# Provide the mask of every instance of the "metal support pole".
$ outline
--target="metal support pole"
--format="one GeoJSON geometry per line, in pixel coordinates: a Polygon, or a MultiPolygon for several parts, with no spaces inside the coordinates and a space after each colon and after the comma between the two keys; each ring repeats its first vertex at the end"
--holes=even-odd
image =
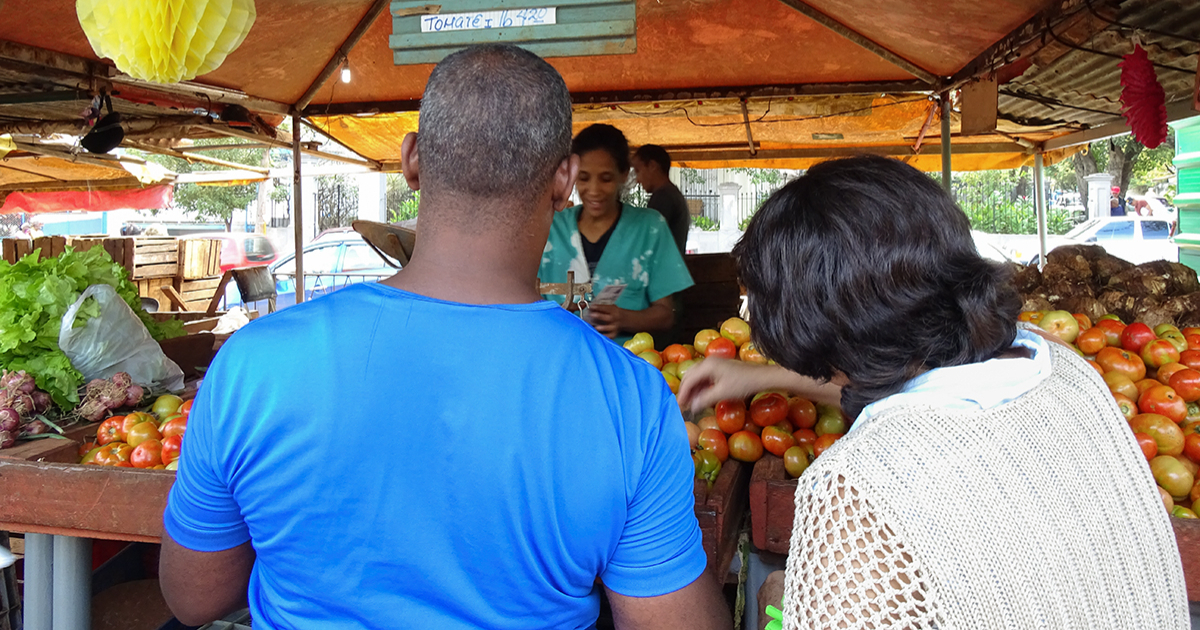
{"type": "Polygon", "coordinates": [[[303,273],[303,238],[301,164],[301,123],[299,115],[292,115],[293,186],[293,223],[295,243],[295,274],[294,278],[296,295],[295,300],[297,304],[304,302],[304,291],[305,281],[303,273]]]}
{"type": "Polygon", "coordinates": [[[1044,182],[1043,155],[1040,151],[1035,154],[1034,161],[1034,171],[1035,207],[1036,211],[1039,241],[1039,269],[1043,269],[1046,263],[1047,249],[1047,213],[1044,182]]]}
{"type": "Polygon", "coordinates": [[[76,630],[91,628],[91,540],[66,536],[54,536],[53,607],[52,630],[76,630]]]}
{"type": "Polygon", "coordinates": [[[53,570],[53,536],[44,534],[26,534],[25,540],[24,587],[23,606],[23,620],[24,630],[52,630],[53,570]]]}
{"type": "Polygon", "coordinates": [[[940,96],[941,106],[941,138],[942,160],[942,181],[944,189],[948,192],[951,192],[951,163],[952,159],[951,146],[951,142],[950,93],[944,93],[940,96]]]}

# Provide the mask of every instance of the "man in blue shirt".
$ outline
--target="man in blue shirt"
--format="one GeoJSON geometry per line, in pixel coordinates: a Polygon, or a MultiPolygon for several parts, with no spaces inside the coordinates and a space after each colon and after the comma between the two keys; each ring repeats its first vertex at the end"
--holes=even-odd
{"type": "Polygon", "coordinates": [[[494,45],[470,48],[448,57],[434,69],[422,101],[419,132],[403,138],[403,170],[410,187],[421,190],[420,245],[403,271],[380,283],[357,285],[256,321],[230,339],[211,366],[191,413],[177,479],[165,511],[160,583],[172,609],[183,623],[202,624],[249,603],[256,628],[589,628],[597,620],[600,585],[608,591],[617,628],[730,628],[730,614],[706,565],[693,508],[692,465],[677,404],[658,372],[536,292],[536,273],[554,212],[567,204],[579,162],[569,155],[571,108],[565,83],[547,63],[520,48],[494,45]]]}

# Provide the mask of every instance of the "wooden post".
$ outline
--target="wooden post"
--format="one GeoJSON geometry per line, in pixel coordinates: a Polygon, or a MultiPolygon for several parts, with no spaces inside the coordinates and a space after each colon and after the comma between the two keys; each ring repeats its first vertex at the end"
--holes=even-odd
{"type": "Polygon", "coordinates": [[[303,249],[304,245],[303,238],[301,164],[301,124],[299,115],[292,115],[293,180],[293,209],[292,217],[295,243],[294,270],[295,274],[294,278],[296,295],[295,300],[297,304],[304,302],[303,249]]]}

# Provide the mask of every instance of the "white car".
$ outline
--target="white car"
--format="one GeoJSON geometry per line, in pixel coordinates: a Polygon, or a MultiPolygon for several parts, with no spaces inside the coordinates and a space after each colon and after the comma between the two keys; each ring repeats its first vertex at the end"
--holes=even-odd
{"type": "MultiPolygon", "coordinates": [[[[1065,244],[1094,244],[1102,246],[1110,254],[1136,264],[1159,260],[1178,262],[1178,247],[1172,240],[1175,224],[1169,217],[1128,215],[1124,216],[1095,218],[1080,224],[1063,236],[1048,238],[1048,251],[1065,244]]],[[[1035,254],[1031,256],[1030,264],[1036,264],[1039,256],[1035,254]]]]}

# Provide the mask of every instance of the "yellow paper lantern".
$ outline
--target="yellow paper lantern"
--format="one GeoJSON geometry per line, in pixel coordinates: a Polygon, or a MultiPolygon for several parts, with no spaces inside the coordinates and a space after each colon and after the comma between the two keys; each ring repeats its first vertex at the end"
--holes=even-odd
{"type": "Polygon", "coordinates": [[[161,83],[173,83],[190,79],[214,70],[244,41],[256,18],[254,0],[77,0],[77,13],[82,27],[97,56],[111,58],[118,69],[136,78],[161,83]]]}

